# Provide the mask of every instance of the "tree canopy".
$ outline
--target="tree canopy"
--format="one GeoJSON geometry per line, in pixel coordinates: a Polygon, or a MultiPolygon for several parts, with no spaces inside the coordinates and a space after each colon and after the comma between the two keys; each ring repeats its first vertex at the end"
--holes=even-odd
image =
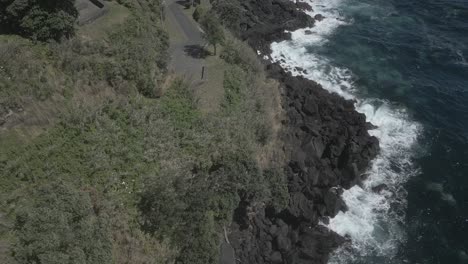
{"type": "Polygon", "coordinates": [[[37,40],[44,41],[52,39],[59,40],[63,37],[71,37],[74,33],[75,22],[78,16],[78,12],[75,7],[75,0],[0,0],[0,33],[16,34],[37,40]]]}
{"type": "Polygon", "coordinates": [[[214,14],[210,12],[203,16],[203,17],[200,22],[201,25],[204,31],[203,38],[211,45],[213,45],[214,49],[214,53],[216,56],[217,45],[219,44],[223,44],[225,38],[224,33],[222,27],[220,23],[214,14]]]}

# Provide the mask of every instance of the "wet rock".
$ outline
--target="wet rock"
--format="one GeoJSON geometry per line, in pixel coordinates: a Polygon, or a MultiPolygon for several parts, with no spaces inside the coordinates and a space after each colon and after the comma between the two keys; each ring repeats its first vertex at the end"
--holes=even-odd
{"type": "MultiPolygon", "coordinates": [[[[260,51],[264,54],[270,54],[270,42],[289,39],[291,36],[290,32],[300,28],[311,27],[314,23],[314,19],[306,14],[296,6],[296,4],[288,0],[273,0],[251,1],[233,0],[234,4],[241,6],[242,15],[235,21],[229,21],[230,29],[243,40],[247,40],[250,45],[256,50],[260,51]]],[[[222,5],[214,5],[214,9],[220,13],[224,12],[222,5]]],[[[308,8],[306,3],[298,4],[303,8],[308,8]]]]}
{"type": "Polygon", "coordinates": [[[324,197],[324,202],[326,206],[327,210],[327,215],[333,217],[337,215],[339,211],[344,211],[346,210],[346,206],[344,202],[341,197],[342,190],[341,192],[340,189],[336,188],[330,188],[326,193],[324,197]]]}
{"type": "Polygon", "coordinates": [[[281,235],[277,237],[275,241],[276,243],[276,247],[282,252],[286,252],[290,250],[291,246],[291,242],[287,236],[281,235]]]}
{"type": "Polygon", "coordinates": [[[291,194],[290,205],[287,210],[288,210],[291,215],[297,218],[309,219],[310,220],[314,218],[315,214],[313,208],[313,201],[310,200],[306,198],[306,197],[303,193],[297,192],[293,194],[291,194]]]}
{"type": "Polygon", "coordinates": [[[314,17],[315,20],[318,21],[322,21],[325,17],[324,16],[320,14],[316,14],[314,17]]]}
{"type": "Polygon", "coordinates": [[[376,193],[378,193],[382,192],[382,191],[387,189],[387,185],[385,184],[380,184],[374,187],[372,187],[372,191],[376,193]]]}
{"type": "Polygon", "coordinates": [[[297,1],[296,3],[296,7],[301,10],[309,11],[313,11],[312,7],[307,3],[305,2],[301,2],[297,1]]]}
{"type": "Polygon", "coordinates": [[[271,263],[275,264],[279,264],[283,263],[283,259],[281,253],[277,251],[275,251],[270,257],[270,259],[271,263]]]}

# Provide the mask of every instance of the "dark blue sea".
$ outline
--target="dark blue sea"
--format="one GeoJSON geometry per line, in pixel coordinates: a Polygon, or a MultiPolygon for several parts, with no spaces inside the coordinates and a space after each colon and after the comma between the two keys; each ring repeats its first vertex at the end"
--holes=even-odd
{"type": "Polygon", "coordinates": [[[378,263],[463,264],[468,263],[468,0],[452,1],[424,0],[312,0],[308,1],[314,10],[310,15],[322,14],[326,19],[316,23],[315,27],[294,32],[292,40],[273,44],[272,58],[294,73],[303,75],[322,84],[325,89],[337,93],[346,98],[356,100],[356,108],[378,127],[372,134],[379,138],[383,151],[369,167],[367,183],[344,192],[344,198],[350,210],[337,216],[328,226],[333,230],[352,239],[352,243],[341,248],[332,256],[330,263],[378,263]],[[296,66],[308,69],[306,74],[295,71],[296,66]]]}

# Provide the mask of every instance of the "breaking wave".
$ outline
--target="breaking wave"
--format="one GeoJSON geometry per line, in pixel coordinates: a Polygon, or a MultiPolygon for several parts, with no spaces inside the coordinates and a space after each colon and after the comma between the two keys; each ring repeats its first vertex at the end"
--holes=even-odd
{"type": "Polygon", "coordinates": [[[367,172],[368,178],[361,186],[355,186],[343,193],[343,198],[350,210],[340,213],[330,221],[328,227],[342,236],[347,236],[351,238],[351,243],[340,248],[331,256],[330,263],[351,263],[355,260],[376,257],[392,258],[397,252],[398,246],[405,241],[405,234],[401,227],[404,220],[404,211],[406,204],[406,192],[402,186],[410,177],[418,172],[412,161],[415,146],[422,127],[411,119],[404,107],[382,99],[374,98],[367,98],[358,94],[359,88],[354,84],[355,77],[349,69],[335,66],[327,57],[314,53],[314,49],[326,43],[331,35],[338,27],[352,25],[352,20],[343,17],[339,12],[339,8],[343,1],[339,0],[315,0],[307,1],[313,8],[309,15],[321,14],[325,19],[316,22],[315,27],[302,29],[292,32],[292,40],[271,44],[272,51],[271,59],[279,64],[294,75],[301,75],[318,83],[326,90],[336,93],[345,98],[355,100],[356,110],[366,115],[368,121],[378,127],[368,132],[379,139],[381,150],[379,154],[372,162],[367,172]]]}

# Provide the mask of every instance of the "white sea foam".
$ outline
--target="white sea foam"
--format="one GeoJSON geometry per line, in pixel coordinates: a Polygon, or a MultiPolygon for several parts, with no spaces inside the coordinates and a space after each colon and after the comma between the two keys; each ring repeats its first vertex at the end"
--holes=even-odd
{"type": "Polygon", "coordinates": [[[403,220],[402,210],[405,206],[405,192],[402,185],[409,177],[417,172],[411,161],[414,147],[421,129],[420,125],[411,121],[405,109],[390,102],[379,99],[357,97],[353,80],[355,76],[347,69],[334,66],[329,59],[314,53],[314,48],[324,44],[337,28],[348,24],[347,20],[339,14],[338,8],[342,4],[342,0],[313,0],[308,2],[314,10],[309,15],[321,14],[326,18],[318,23],[312,28],[302,29],[292,32],[292,40],[271,44],[272,51],[271,58],[294,75],[302,75],[321,84],[324,89],[338,94],[347,99],[355,99],[357,111],[364,113],[369,121],[378,127],[369,133],[379,139],[381,150],[378,156],[374,159],[367,172],[369,176],[362,186],[356,186],[344,192],[343,197],[349,209],[346,213],[341,212],[334,218],[330,220],[328,227],[343,236],[349,236],[352,240],[350,247],[339,248],[331,258],[330,263],[348,263],[358,256],[391,256],[395,254],[398,244],[404,240],[404,233],[400,229],[400,225],[403,220]],[[382,184],[386,185],[384,190],[377,193],[371,189],[382,184]]]}

